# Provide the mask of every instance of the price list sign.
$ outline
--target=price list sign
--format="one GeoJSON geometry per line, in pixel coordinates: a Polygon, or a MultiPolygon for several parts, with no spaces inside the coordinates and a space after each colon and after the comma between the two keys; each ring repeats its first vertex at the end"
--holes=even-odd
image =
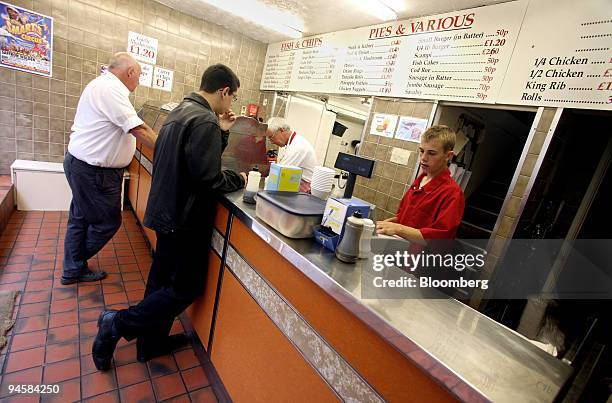
{"type": "MultiPolygon", "coordinates": [[[[286,44],[276,44],[276,46],[271,45],[268,47],[261,85],[261,90],[286,90],[290,89],[290,84],[293,74],[294,64],[296,57],[296,51],[293,47],[286,44]]],[[[290,42],[291,46],[294,43],[290,42]]]]}
{"type": "Polygon", "coordinates": [[[519,30],[526,6],[526,2],[510,2],[493,7],[484,7],[404,22],[392,27],[391,32],[403,38],[400,61],[405,75],[401,84],[394,85],[393,95],[412,98],[439,99],[474,102],[494,102],[502,83],[519,30]]]}
{"type": "Polygon", "coordinates": [[[516,48],[501,90],[499,101],[504,103],[591,109],[612,110],[612,11],[609,0],[590,0],[581,2],[579,11],[574,1],[568,0],[540,0],[530,3],[516,48]],[[559,21],[563,21],[563,29],[559,28],[559,21]],[[542,19],[542,15],[546,15],[547,19],[542,19]]]}
{"type": "Polygon", "coordinates": [[[158,39],[149,37],[133,32],[129,32],[128,37],[128,43],[127,50],[136,60],[154,65],[155,65],[158,51],[158,39]]]}
{"type": "MultiPolygon", "coordinates": [[[[363,95],[390,95],[392,91],[394,75],[397,68],[400,46],[402,42],[402,38],[391,38],[374,41],[365,40],[360,42],[348,42],[346,55],[341,66],[338,83],[334,92],[358,94],[363,95]]],[[[371,29],[361,31],[361,35],[352,35],[353,38],[359,36],[367,38],[371,29]]]]}
{"type": "Polygon", "coordinates": [[[331,34],[324,37],[307,38],[299,42],[301,50],[296,58],[297,71],[291,86],[299,90],[311,90],[328,92],[334,85],[336,78],[338,60],[342,56],[343,48],[336,43],[336,34],[331,34]]]}

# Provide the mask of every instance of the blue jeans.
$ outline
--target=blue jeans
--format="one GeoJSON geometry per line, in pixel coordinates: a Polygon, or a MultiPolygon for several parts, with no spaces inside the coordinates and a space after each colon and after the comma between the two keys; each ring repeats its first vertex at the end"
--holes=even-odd
{"type": "Polygon", "coordinates": [[[121,190],[123,174],[123,169],[95,167],[79,160],[67,152],[64,162],[64,171],[69,185],[72,191],[72,199],[70,207],[68,224],[64,242],[63,278],[75,278],[87,270],[87,260],[97,254],[113,236],[121,225],[121,190]]]}

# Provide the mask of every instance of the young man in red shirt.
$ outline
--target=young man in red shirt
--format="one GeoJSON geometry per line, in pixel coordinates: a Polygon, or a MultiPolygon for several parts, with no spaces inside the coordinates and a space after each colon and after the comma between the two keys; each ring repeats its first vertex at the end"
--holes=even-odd
{"type": "Polygon", "coordinates": [[[464,209],[465,202],[462,190],[452,178],[447,166],[453,155],[453,150],[456,139],[456,133],[446,126],[439,125],[431,127],[422,134],[419,148],[421,173],[403,197],[396,215],[386,220],[377,222],[377,234],[395,235],[415,243],[425,245],[430,239],[453,239],[460,224],[464,209]]]}

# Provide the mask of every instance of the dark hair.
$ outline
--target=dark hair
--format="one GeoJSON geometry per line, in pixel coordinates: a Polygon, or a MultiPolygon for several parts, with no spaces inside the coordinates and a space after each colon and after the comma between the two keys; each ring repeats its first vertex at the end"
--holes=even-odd
{"type": "Polygon", "coordinates": [[[218,90],[229,86],[230,91],[232,94],[236,92],[240,86],[240,81],[234,72],[228,67],[222,64],[216,64],[208,67],[203,73],[200,86],[200,90],[204,91],[208,93],[213,93],[218,90]]]}

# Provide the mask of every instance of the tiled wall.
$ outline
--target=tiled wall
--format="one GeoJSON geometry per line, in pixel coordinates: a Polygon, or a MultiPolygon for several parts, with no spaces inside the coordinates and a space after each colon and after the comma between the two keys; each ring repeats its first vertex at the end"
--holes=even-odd
{"type": "Polygon", "coordinates": [[[418,156],[417,151],[418,143],[383,137],[369,134],[369,130],[374,113],[382,113],[428,119],[432,111],[434,103],[430,102],[413,101],[400,99],[383,99],[375,98],[371,113],[366,125],[366,136],[360,150],[362,156],[376,159],[373,177],[369,179],[358,177],[353,195],[376,205],[375,220],[382,220],[395,215],[402,197],[406,191],[410,181],[414,174],[414,169],[418,156]],[[412,151],[408,164],[402,165],[390,162],[391,151],[395,147],[412,151]]]}
{"type": "Polygon", "coordinates": [[[11,0],[13,4],[54,17],[53,75],[51,79],[0,67],[0,174],[8,173],[10,164],[16,159],[62,162],[80,93],[86,84],[98,75],[101,64],[106,64],[112,53],[126,50],[129,30],[159,39],[157,65],[174,70],[174,83],[172,93],[139,86],[132,98],[136,108],[148,100],[178,101],[199,86],[201,74],[208,65],[219,62],[226,64],[236,71],[241,81],[239,101],[233,106],[237,113],[243,105],[253,102],[261,105],[264,97],[271,101],[272,95],[260,93],[259,87],[267,45],[221,27],[174,10],[150,0],[11,0]]]}

